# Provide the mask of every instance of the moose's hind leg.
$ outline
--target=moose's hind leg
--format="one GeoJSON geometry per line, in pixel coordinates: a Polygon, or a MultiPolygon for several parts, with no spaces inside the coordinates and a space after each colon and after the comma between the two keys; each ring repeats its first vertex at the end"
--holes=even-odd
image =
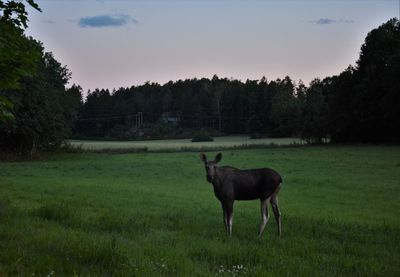
{"type": "Polygon", "coordinates": [[[268,206],[269,198],[262,200],[260,200],[261,210],[261,220],[259,232],[259,237],[261,237],[264,231],[266,225],[269,219],[269,215],[268,206]]]}
{"type": "Polygon", "coordinates": [[[228,219],[226,209],[226,205],[225,207],[224,203],[221,202],[221,205],[223,210],[223,214],[224,226],[225,230],[227,233],[228,234],[229,234],[228,219]]]}
{"type": "Polygon", "coordinates": [[[278,227],[278,231],[279,237],[281,234],[281,213],[278,204],[278,199],[276,195],[274,195],[271,197],[271,201],[270,201],[273,211],[278,227]]]}

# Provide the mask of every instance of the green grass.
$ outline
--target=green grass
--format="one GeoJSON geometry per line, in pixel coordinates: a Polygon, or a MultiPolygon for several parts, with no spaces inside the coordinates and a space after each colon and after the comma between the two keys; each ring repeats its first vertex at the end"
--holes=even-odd
{"type": "Polygon", "coordinates": [[[260,218],[258,201],[236,201],[232,239],[227,239],[223,230],[222,213],[218,200],[214,197],[211,185],[206,182],[204,169],[196,153],[149,153],[116,155],[87,153],[54,155],[43,161],[11,163],[0,163],[0,275],[75,275],[160,276],[235,276],[239,275],[258,276],[399,276],[400,244],[400,147],[327,146],[224,151],[222,163],[244,168],[269,166],[283,174],[284,184],[280,194],[283,232],[282,237],[278,237],[275,222],[271,219],[262,240],[256,237],[260,218]]]}
{"type": "Polygon", "coordinates": [[[94,151],[105,150],[118,150],[131,149],[144,150],[152,152],[157,151],[175,151],[191,149],[192,150],[196,150],[212,148],[228,148],[252,146],[285,145],[295,144],[304,144],[302,140],[295,138],[273,138],[251,139],[247,136],[228,136],[224,137],[215,137],[213,142],[193,142],[189,139],[161,140],[135,141],[97,141],[89,140],[91,141],[79,140],[67,140],[71,145],[76,147],[80,147],[84,150],[94,151]]]}

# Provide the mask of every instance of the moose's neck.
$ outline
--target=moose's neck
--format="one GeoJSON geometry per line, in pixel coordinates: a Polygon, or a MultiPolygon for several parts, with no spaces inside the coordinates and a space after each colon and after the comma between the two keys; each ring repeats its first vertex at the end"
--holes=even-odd
{"type": "Polygon", "coordinates": [[[213,177],[212,183],[214,187],[214,189],[219,189],[221,185],[221,171],[217,167],[215,174],[214,179],[213,177]]]}
{"type": "Polygon", "coordinates": [[[217,176],[216,176],[212,182],[214,193],[218,200],[223,201],[222,188],[221,182],[220,181],[217,176]]]}

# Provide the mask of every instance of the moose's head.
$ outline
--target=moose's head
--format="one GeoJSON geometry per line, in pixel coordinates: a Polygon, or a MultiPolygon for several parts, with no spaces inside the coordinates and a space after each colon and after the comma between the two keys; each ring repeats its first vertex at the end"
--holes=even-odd
{"type": "Polygon", "coordinates": [[[218,167],[217,163],[222,159],[222,154],[220,153],[218,153],[215,157],[213,161],[208,161],[206,155],[203,153],[200,154],[200,159],[203,161],[205,166],[206,172],[207,181],[211,183],[212,183],[217,173],[217,169],[218,167]]]}

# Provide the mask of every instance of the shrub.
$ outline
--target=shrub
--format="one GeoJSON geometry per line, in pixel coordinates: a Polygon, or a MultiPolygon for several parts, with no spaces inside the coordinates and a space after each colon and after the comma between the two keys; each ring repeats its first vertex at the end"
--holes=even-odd
{"type": "Polygon", "coordinates": [[[264,135],[260,133],[253,133],[251,134],[250,135],[250,139],[259,139],[266,138],[269,136],[265,135],[264,135]]]}
{"type": "Polygon", "coordinates": [[[194,142],[207,142],[214,141],[214,140],[210,135],[208,132],[204,131],[199,131],[201,132],[196,133],[192,139],[191,141],[194,142]]]}

